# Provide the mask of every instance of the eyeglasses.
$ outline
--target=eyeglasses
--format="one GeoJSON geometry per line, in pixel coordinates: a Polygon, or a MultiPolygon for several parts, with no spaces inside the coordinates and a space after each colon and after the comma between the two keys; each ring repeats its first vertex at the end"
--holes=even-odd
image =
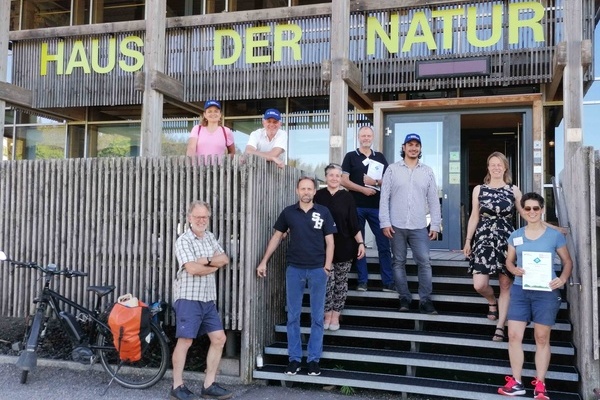
{"type": "Polygon", "coordinates": [[[540,211],[542,207],[538,206],[529,207],[531,206],[526,206],[522,208],[524,209],[524,211],[528,212],[532,210],[536,212],[540,211]]]}
{"type": "Polygon", "coordinates": [[[195,220],[208,220],[210,216],[198,216],[192,215],[192,218],[195,220]]]}

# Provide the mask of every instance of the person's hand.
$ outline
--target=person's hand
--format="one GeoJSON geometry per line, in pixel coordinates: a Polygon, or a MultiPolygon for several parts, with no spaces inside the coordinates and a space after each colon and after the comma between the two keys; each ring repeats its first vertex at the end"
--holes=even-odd
{"type": "Polygon", "coordinates": [[[549,287],[553,290],[562,288],[566,282],[563,282],[563,281],[559,276],[551,281],[549,287]]]}
{"type": "Polygon", "coordinates": [[[438,236],[438,232],[434,231],[429,231],[428,235],[430,240],[437,240],[438,236]]]}
{"type": "Polygon", "coordinates": [[[521,277],[525,274],[525,270],[524,269],[519,267],[515,267],[515,272],[514,270],[513,275],[517,276],[521,276],[521,277]]]}
{"type": "Polygon", "coordinates": [[[363,177],[363,181],[364,185],[375,186],[376,186],[376,180],[368,176],[369,175],[364,174],[363,177]]]}
{"type": "Polygon", "coordinates": [[[390,239],[393,239],[393,235],[395,232],[392,227],[384,227],[386,228],[382,228],[382,232],[384,235],[385,236],[390,239]]]}
{"type": "Polygon", "coordinates": [[[324,269],[324,270],[328,277],[332,272],[332,266],[330,265],[325,265],[323,269],[324,269]]]}
{"type": "Polygon", "coordinates": [[[465,241],[465,244],[462,251],[465,257],[469,258],[471,254],[471,241],[465,241]]]}
{"type": "Polygon", "coordinates": [[[376,194],[378,192],[374,189],[362,186],[361,193],[367,196],[372,196],[376,194]]]}
{"type": "Polygon", "coordinates": [[[365,246],[363,242],[362,244],[359,244],[358,247],[357,259],[362,259],[366,254],[365,246]]]}
{"type": "Polygon", "coordinates": [[[261,263],[257,268],[257,276],[260,277],[266,277],[266,264],[261,263]]]}
{"type": "Polygon", "coordinates": [[[285,166],[284,162],[278,157],[273,157],[272,156],[271,161],[277,165],[277,167],[283,169],[285,166]]]}

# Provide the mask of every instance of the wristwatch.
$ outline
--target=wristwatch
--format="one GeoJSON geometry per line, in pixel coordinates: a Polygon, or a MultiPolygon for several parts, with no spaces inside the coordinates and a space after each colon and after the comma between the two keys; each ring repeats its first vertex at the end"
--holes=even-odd
{"type": "Polygon", "coordinates": [[[209,257],[207,257],[207,266],[210,266],[211,264],[212,259],[209,257]]]}

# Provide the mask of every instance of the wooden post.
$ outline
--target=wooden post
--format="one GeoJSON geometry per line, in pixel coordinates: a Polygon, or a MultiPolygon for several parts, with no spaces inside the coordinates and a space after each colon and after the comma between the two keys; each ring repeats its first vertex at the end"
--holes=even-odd
{"type": "Polygon", "coordinates": [[[582,37],[583,23],[582,0],[565,2],[565,26],[564,24],[567,52],[567,61],[563,75],[564,122],[565,161],[571,159],[575,152],[582,144],[583,81],[582,56],[582,37]]]}
{"type": "MultiPolygon", "coordinates": [[[[10,23],[10,15],[11,1],[5,1],[0,4],[0,81],[7,82],[8,51],[10,23]]],[[[6,102],[0,99],[0,132],[4,132],[6,102]]],[[[2,158],[0,155],[0,161],[2,158]]]]}
{"type": "MultiPolygon", "coordinates": [[[[582,61],[583,43],[583,0],[565,1],[565,36],[567,51],[567,60],[563,75],[564,125],[564,141],[565,147],[564,154],[566,174],[561,176],[578,177],[574,187],[572,182],[560,182],[568,187],[582,188],[583,193],[565,193],[569,209],[575,212],[574,218],[569,218],[575,246],[575,254],[572,254],[581,284],[578,306],[571,311],[577,314],[571,318],[577,322],[573,335],[575,344],[581,350],[577,358],[577,366],[581,375],[580,394],[585,397],[590,395],[600,383],[599,377],[600,367],[598,359],[594,359],[594,328],[593,319],[597,318],[594,314],[594,292],[599,289],[593,284],[594,280],[590,266],[590,252],[596,251],[590,247],[590,235],[595,234],[585,222],[590,220],[590,192],[584,188],[589,184],[589,177],[580,174],[589,168],[588,163],[575,163],[568,161],[581,154],[583,135],[582,126],[583,104],[583,65],[582,61]],[[577,167],[581,164],[585,165],[580,169],[573,170],[573,165],[577,167]]],[[[569,300],[577,299],[576,295],[569,295],[569,300]]],[[[575,286],[568,290],[577,290],[575,286]]],[[[593,168],[589,173],[594,174],[593,168]]]]}
{"type": "Polygon", "coordinates": [[[153,89],[151,85],[151,78],[154,74],[150,72],[164,72],[165,33],[166,23],[166,0],[148,0],[146,3],[146,32],[144,48],[145,52],[144,70],[145,72],[145,82],[141,120],[141,156],[148,157],[156,157],[161,156],[161,141],[163,120],[163,94],[153,89]]]}
{"type": "Polygon", "coordinates": [[[345,155],[345,147],[347,132],[348,87],[343,78],[343,64],[349,55],[349,31],[350,3],[348,0],[332,1],[331,34],[331,70],[330,93],[330,149],[329,156],[330,162],[340,163],[345,155]]]}

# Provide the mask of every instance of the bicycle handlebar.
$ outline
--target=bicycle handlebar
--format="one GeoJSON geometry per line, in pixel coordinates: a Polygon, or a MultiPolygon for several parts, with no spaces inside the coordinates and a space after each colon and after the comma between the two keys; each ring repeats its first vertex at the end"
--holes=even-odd
{"type": "Polygon", "coordinates": [[[0,261],[5,261],[13,265],[18,268],[28,268],[37,270],[41,272],[46,275],[62,275],[68,278],[77,277],[81,277],[88,276],[88,273],[81,271],[72,270],[66,269],[58,269],[55,264],[50,264],[45,267],[41,266],[36,263],[32,262],[23,262],[10,259],[6,258],[0,261]]]}

